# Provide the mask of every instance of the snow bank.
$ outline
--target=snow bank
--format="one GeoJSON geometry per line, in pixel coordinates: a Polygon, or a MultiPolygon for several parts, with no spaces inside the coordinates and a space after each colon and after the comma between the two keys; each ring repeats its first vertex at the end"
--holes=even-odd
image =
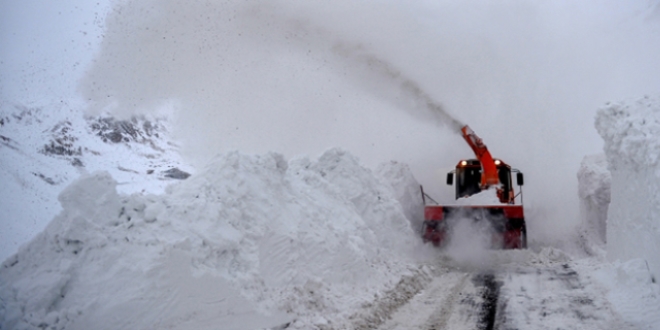
{"type": "MultiPolygon", "coordinates": [[[[58,196],[64,210],[37,237],[4,263],[0,271],[0,328],[110,329],[139,328],[201,329],[270,327],[293,321],[294,328],[311,328],[322,324],[335,328],[347,327],[351,314],[363,304],[370,303],[410,271],[411,251],[418,241],[406,217],[406,209],[395,197],[396,185],[386,183],[346,152],[333,148],[316,160],[298,158],[287,161],[279,154],[252,156],[234,152],[219,156],[204,170],[185,181],[169,186],[164,195],[117,194],[115,180],[103,171],[80,178],[58,196]]],[[[386,171],[395,182],[412,184],[408,170],[400,168],[386,171]]]]}
{"type": "Polygon", "coordinates": [[[660,278],[660,205],[660,98],[647,96],[639,100],[610,104],[599,110],[596,119],[596,128],[604,140],[605,152],[612,176],[611,191],[611,202],[608,213],[607,230],[607,252],[610,259],[622,259],[643,258],[647,260],[651,271],[655,278],[660,278]]]}
{"type": "Polygon", "coordinates": [[[608,208],[610,201],[611,174],[607,168],[607,161],[604,154],[584,156],[584,158],[577,173],[578,183],[578,193],[580,200],[580,208],[582,220],[582,230],[585,237],[589,242],[601,246],[605,245],[606,239],[606,225],[608,208]]]}
{"type": "Polygon", "coordinates": [[[403,208],[403,211],[406,217],[410,222],[415,233],[421,233],[424,217],[424,203],[422,198],[420,185],[415,178],[407,164],[393,161],[383,163],[377,168],[376,172],[383,181],[389,183],[392,189],[392,192],[403,208]]]}
{"type": "Polygon", "coordinates": [[[626,323],[632,325],[634,329],[660,329],[660,288],[657,284],[653,285],[649,272],[647,263],[641,259],[634,259],[626,262],[615,262],[611,264],[600,264],[593,273],[593,277],[602,285],[606,288],[606,296],[612,305],[624,319],[626,323]]]}
{"type": "Polygon", "coordinates": [[[484,190],[476,194],[470,196],[457,199],[455,202],[456,205],[466,206],[481,205],[502,205],[502,203],[497,196],[497,188],[489,188],[491,189],[484,190]]]}

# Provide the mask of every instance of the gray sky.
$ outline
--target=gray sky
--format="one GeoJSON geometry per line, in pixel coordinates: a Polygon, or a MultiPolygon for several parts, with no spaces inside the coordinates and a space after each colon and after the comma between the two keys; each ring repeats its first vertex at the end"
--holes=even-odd
{"type": "Polygon", "coordinates": [[[77,81],[91,59],[101,40],[103,21],[110,3],[106,0],[96,1],[66,0],[51,1],[43,0],[0,0],[0,99],[27,103],[58,99],[66,99],[72,97],[75,92],[77,81]]]}

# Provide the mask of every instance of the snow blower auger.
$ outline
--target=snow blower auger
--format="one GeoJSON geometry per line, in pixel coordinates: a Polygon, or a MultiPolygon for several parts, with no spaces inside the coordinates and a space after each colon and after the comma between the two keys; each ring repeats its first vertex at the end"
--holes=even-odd
{"type": "Polygon", "coordinates": [[[527,248],[527,236],[522,201],[523,173],[498,159],[493,159],[485,144],[468,126],[464,126],[461,130],[463,137],[474,152],[477,159],[461,160],[452,171],[447,174],[447,184],[452,185],[456,176],[456,205],[440,205],[427,195],[420,186],[425,209],[422,235],[424,242],[431,242],[438,247],[447,244],[453,227],[460,221],[472,221],[476,223],[488,225],[488,231],[492,237],[491,248],[516,249],[527,248]],[[520,192],[516,195],[513,188],[511,173],[516,173],[517,184],[520,188],[520,192]],[[436,204],[427,206],[427,199],[436,204]],[[519,197],[520,205],[516,205],[516,198],[519,197]]]}

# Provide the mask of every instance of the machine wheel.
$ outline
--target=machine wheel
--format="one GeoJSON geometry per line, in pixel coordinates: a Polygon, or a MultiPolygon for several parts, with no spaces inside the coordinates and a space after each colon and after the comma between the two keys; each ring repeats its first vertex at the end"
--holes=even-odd
{"type": "Polygon", "coordinates": [[[526,227],[524,224],[521,229],[521,248],[526,249],[528,248],[527,239],[527,234],[526,227]]]}

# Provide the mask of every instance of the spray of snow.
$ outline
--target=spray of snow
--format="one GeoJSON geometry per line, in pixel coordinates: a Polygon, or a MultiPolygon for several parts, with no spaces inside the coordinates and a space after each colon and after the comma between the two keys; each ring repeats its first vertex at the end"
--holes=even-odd
{"type": "Polygon", "coordinates": [[[466,121],[483,136],[494,154],[526,172],[529,184],[526,193],[531,240],[550,242],[573,230],[578,221],[577,184],[574,176],[583,155],[595,152],[602,144],[589,125],[595,109],[607,99],[638,93],[657,83],[660,70],[655,59],[657,38],[652,21],[637,25],[639,8],[613,2],[596,9],[583,4],[533,3],[500,4],[487,1],[447,2],[295,1],[255,2],[231,1],[120,1],[108,16],[101,50],[80,86],[92,110],[106,109],[118,114],[149,112],[171,99],[179,99],[177,133],[194,164],[203,164],[220,149],[262,153],[274,150],[287,156],[316,153],[329,147],[342,146],[372,166],[393,158],[406,162],[431,195],[449,200],[452,193],[439,184],[438,167],[451,167],[457,159],[471,157],[469,149],[451,129],[438,129],[438,121],[453,127],[466,121]]]}
{"type": "MultiPolygon", "coordinates": [[[[354,61],[370,69],[374,75],[385,78],[395,85],[399,87],[401,93],[416,104],[403,104],[402,109],[408,109],[423,108],[428,110],[434,122],[447,125],[451,132],[461,134],[461,129],[465,124],[456,119],[449,113],[436,101],[415,82],[404,76],[402,72],[392,66],[392,64],[385,61],[370,53],[364,51],[363,47],[355,45],[338,44],[334,49],[342,57],[350,61],[354,61]]],[[[384,92],[381,96],[385,97],[384,92]]]]}
{"type": "MultiPolygon", "coordinates": [[[[447,255],[451,257],[455,262],[463,268],[470,271],[475,270],[482,271],[490,269],[494,266],[489,251],[493,248],[492,244],[495,231],[488,220],[482,219],[482,221],[475,221],[469,217],[461,216],[459,212],[459,215],[451,219],[452,223],[448,246],[446,249],[447,255]]],[[[490,188],[473,195],[467,197],[456,199],[455,204],[461,206],[470,206],[503,205],[497,196],[497,188],[490,188]]]]}
{"type": "MultiPolygon", "coordinates": [[[[387,158],[373,157],[385,151],[391,155],[403,146],[396,142],[404,136],[426,136],[425,140],[439,135],[437,125],[449,125],[451,134],[457,133],[462,124],[436,101],[437,97],[422,84],[372,46],[371,42],[342,29],[338,31],[324,16],[329,14],[337,18],[363,7],[365,14],[371,5],[365,3],[311,4],[288,1],[270,3],[187,1],[129,1],[119,4],[107,19],[107,32],[99,56],[81,84],[81,90],[94,112],[109,110],[118,115],[149,112],[173,97],[181,101],[178,122],[178,132],[185,142],[187,154],[203,165],[213,150],[237,149],[258,152],[274,150],[288,155],[313,152],[337,145],[345,147],[379,163],[387,158]],[[431,124],[423,135],[400,126],[401,122],[410,122],[413,116],[431,124]]],[[[397,21],[406,22],[413,18],[395,12],[399,9],[386,6],[378,9],[397,21]]]]}
{"type": "Polygon", "coordinates": [[[100,328],[105,329],[162,327],[167,328],[204,328],[211,319],[214,327],[227,328],[241,318],[241,327],[267,327],[295,320],[300,327],[328,323],[339,328],[359,305],[370,302],[411,270],[415,246],[422,243],[413,232],[401,203],[395,197],[396,186],[418,186],[404,167],[386,171],[398,184],[387,183],[359,164],[355,156],[333,148],[316,160],[298,158],[287,161],[279,154],[253,156],[232,152],[217,157],[207,168],[183,182],[169,186],[165,195],[121,195],[116,192],[117,183],[109,174],[101,172],[82,177],[59,195],[63,210],[41,234],[5,262],[0,270],[0,327],[37,329],[42,326],[72,329],[100,328]],[[250,324],[244,322],[246,313],[254,315],[250,324]]]}
{"type": "Polygon", "coordinates": [[[449,256],[455,265],[466,271],[484,271],[492,268],[494,264],[490,263],[489,252],[493,235],[493,230],[487,221],[474,221],[469,218],[455,218],[449,236],[449,241],[445,249],[445,253],[449,256]]]}

